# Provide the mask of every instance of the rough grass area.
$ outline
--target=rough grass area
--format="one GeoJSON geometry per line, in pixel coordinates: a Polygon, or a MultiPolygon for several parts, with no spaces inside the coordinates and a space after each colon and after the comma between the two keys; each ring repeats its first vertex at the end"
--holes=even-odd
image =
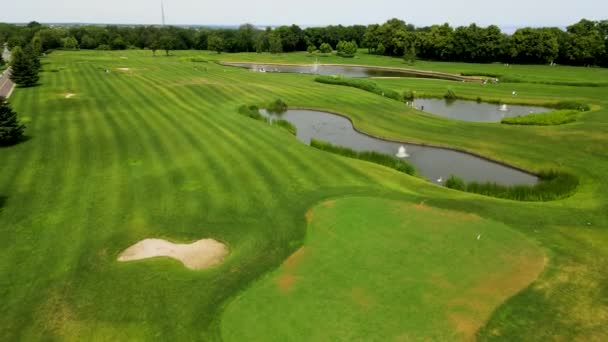
{"type": "Polygon", "coordinates": [[[372,81],[364,79],[350,78],[343,77],[339,76],[320,76],[315,78],[315,81],[320,83],[345,86],[357,88],[366,91],[385,97],[400,101],[403,101],[403,95],[396,91],[388,89],[384,89],[380,87],[372,81]]]}
{"type": "Polygon", "coordinates": [[[502,119],[501,123],[505,124],[516,125],[542,125],[546,126],[553,125],[558,125],[570,123],[576,121],[580,114],[580,111],[576,110],[559,110],[545,113],[531,114],[522,116],[510,117],[502,119]]]}
{"type": "Polygon", "coordinates": [[[403,160],[397,158],[393,156],[373,151],[363,151],[359,152],[347,147],[334,145],[328,142],[314,139],[311,139],[310,146],[328,152],[351,158],[363,160],[385,166],[410,175],[415,175],[416,173],[415,167],[411,164],[403,160]]]}
{"type": "Polygon", "coordinates": [[[576,190],[579,184],[579,178],[573,175],[565,172],[551,170],[538,173],[539,182],[533,186],[527,185],[522,185],[506,186],[494,183],[485,183],[471,182],[467,184],[459,178],[452,175],[446,182],[446,187],[454,189],[494,197],[522,201],[551,201],[565,198],[571,196],[576,190]]]}
{"type": "Polygon", "coordinates": [[[481,218],[471,213],[437,209],[426,205],[375,198],[346,198],[322,203],[310,211],[308,234],[304,245],[283,262],[280,268],[258,282],[229,305],[222,324],[222,336],[227,341],[301,340],[305,341],[422,340],[455,341],[472,339],[499,304],[530,284],[544,268],[543,252],[523,235],[502,224],[481,218]]]}

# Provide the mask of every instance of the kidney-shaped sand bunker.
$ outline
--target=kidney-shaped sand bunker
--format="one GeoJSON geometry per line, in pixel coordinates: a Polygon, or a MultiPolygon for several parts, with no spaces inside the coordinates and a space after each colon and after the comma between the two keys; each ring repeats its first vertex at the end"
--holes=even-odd
{"type": "Polygon", "coordinates": [[[119,255],[118,260],[122,262],[132,261],[158,257],[169,257],[177,260],[183,263],[185,267],[195,270],[205,269],[218,264],[222,262],[228,253],[228,248],[224,244],[212,239],[204,239],[188,244],[177,244],[161,239],[145,239],[135,244],[128,248],[119,255]]]}

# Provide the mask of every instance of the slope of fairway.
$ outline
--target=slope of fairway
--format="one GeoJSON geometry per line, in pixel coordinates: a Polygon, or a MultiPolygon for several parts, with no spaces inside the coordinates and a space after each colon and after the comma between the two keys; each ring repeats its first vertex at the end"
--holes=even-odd
{"type": "Polygon", "coordinates": [[[222,325],[223,337],[228,341],[280,341],[419,340],[440,340],[471,339],[488,318],[497,305],[532,282],[544,267],[544,256],[536,245],[507,226],[466,213],[438,209],[419,204],[371,198],[347,198],[323,203],[307,214],[309,221],[309,234],[304,246],[286,260],[281,267],[240,296],[227,308],[222,325]]]}

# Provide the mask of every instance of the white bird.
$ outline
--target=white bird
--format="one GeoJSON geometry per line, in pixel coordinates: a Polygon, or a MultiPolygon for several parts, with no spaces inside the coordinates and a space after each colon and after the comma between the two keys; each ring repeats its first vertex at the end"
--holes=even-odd
{"type": "Polygon", "coordinates": [[[443,178],[441,177],[440,177],[436,180],[438,183],[442,183],[443,182],[443,178]]]}

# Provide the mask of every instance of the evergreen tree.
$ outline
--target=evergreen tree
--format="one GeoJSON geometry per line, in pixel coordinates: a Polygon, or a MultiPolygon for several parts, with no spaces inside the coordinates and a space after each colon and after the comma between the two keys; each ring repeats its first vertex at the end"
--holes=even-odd
{"type": "Polygon", "coordinates": [[[9,105],[5,98],[0,96],[0,146],[12,145],[18,142],[23,138],[23,134],[25,126],[19,123],[17,116],[17,113],[12,110],[9,105]]]}
{"type": "Polygon", "coordinates": [[[27,53],[19,47],[15,47],[12,52],[11,73],[11,80],[20,86],[33,86],[38,82],[39,78],[38,74],[39,68],[39,59],[31,53],[27,53]]]}

